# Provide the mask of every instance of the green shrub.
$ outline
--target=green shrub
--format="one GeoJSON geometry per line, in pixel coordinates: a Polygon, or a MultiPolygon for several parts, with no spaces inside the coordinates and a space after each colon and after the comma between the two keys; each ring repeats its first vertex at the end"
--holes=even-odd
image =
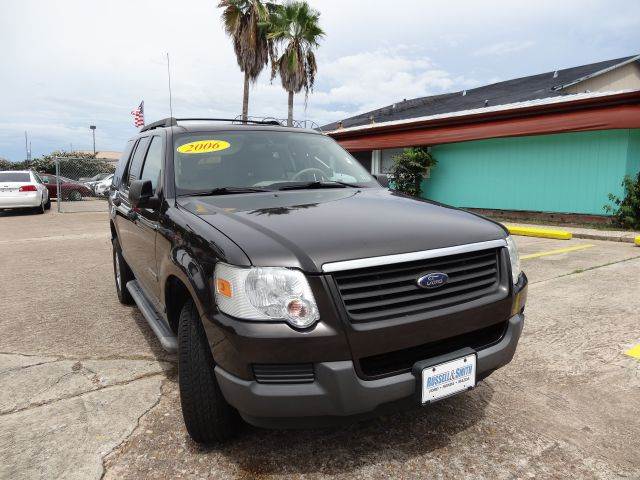
{"type": "Polygon", "coordinates": [[[607,195],[609,199],[614,205],[609,204],[604,206],[604,210],[608,213],[612,213],[616,224],[622,227],[632,229],[640,229],[640,171],[635,178],[626,174],[624,178],[622,184],[626,196],[622,199],[612,194],[607,195]]]}
{"type": "Polygon", "coordinates": [[[389,172],[394,186],[394,189],[415,197],[421,196],[421,184],[427,168],[433,167],[437,165],[437,160],[428,152],[426,148],[418,147],[405,148],[402,153],[393,157],[394,162],[389,172]]]}
{"type": "Polygon", "coordinates": [[[0,171],[7,170],[13,170],[14,168],[14,163],[4,158],[0,157],[0,171]]]}
{"type": "Polygon", "coordinates": [[[55,151],[50,154],[34,159],[30,162],[29,168],[41,173],[56,174],[56,158],[60,158],[60,175],[76,180],[81,177],[91,177],[98,173],[113,173],[115,169],[114,165],[101,159],[96,159],[94,154],[90,153],[58,151],[55,151]]]}

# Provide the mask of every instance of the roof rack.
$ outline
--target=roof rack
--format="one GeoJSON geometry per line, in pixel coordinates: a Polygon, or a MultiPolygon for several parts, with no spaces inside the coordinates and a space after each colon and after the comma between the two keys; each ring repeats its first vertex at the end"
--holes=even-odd
{"type": "Polygon", "coordinates": [[[140,131],[141,132],[148,131],[157,128],[177,126],[179,122],[187,121],[220,122],[225,122],[249,124],[268,125],[283,126],[280,122],[274,119],[255,120],[251,119],[244,120],[240,118],[230,119],[232,118],[179,118],[169,117],[143,126],[140,131]]]}

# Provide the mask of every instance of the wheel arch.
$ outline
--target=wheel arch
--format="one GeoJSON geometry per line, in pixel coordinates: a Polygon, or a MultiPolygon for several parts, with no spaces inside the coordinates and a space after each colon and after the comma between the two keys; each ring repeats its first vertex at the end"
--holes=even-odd
{"type": "Polygon", "coordinates": [[[192,293],[183,280],[174,274],[170,274],[165,281],[164,294],[164,300],[166,311],[166,316],[169,324],[173,332],[177,334],[179,321],[180,313],[184,305],[188,300],[192,300],[196,305],[197,310],[198,304],[197,300],[192,293]]]}

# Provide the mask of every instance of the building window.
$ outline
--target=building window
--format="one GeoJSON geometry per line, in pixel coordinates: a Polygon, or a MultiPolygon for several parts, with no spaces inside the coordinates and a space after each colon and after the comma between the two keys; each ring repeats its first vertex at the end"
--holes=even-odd
{"type": "Polygon", "coordinates": [[[372,150],[367,150],[369,151],[351,152],[351,154],[368,172],[372,172],[372,150]]]}
{"type": "Polygon", "coordinates": [[[393,157],[397,155],[402,153],[404,149],[402,148],[398,148],[394,149],[386,149],[380,151],[380,160],[379,171],[375,173],[389,174],[388,173],[393,164],[393,157]]]}

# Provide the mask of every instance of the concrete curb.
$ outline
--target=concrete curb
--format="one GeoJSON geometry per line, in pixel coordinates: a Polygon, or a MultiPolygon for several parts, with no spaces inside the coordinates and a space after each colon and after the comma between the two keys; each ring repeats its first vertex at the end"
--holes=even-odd
{"type": "MultiPolygon", "coordinates": [[[[574,238],[587,239],[597,240],[618,242],[629,243],[634,243],[634,238],[632,234],[626,235],[622,235],[618,234],[616,235],[608,233],[603,230],[602,234],[590,233],[586,233],[574,232],[573,234],[574,238]]],[[[640,245],[640,237],[636,237],[635,240],[636,245],[640,245]]]]}
{"type": "Polygon", "coordinates": [[[505,225],[508,229],[510,233],[514,235],[527,236],[555,239],[570,240],[572,237],[572,233],[567,231],[532,227],[528,227],[505,225]]]}
{"type": "Polygon", "coordinates": [[[600,230],[587,228],[571,227],[560,227],[555,229],[523,224],[517,225],[504,224],[511,234],[516,235],[530,236],[543,238],[560,239],[568,240],[572,238],[607,241],[629,243],[640,246],[640,236],[638,232],[617,230],[600,230]]]}

